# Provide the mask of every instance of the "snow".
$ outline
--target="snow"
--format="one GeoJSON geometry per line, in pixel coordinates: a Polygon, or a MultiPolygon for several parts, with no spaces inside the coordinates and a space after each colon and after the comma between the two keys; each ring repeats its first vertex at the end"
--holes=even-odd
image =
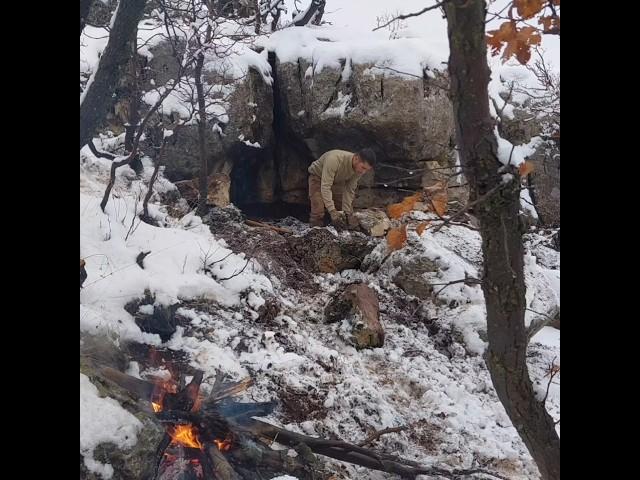
{"type": "MultiPolygon", "coordinates": [[[[156,296],[156,304],[167,305],[189,298],[201,298],[213,300],[229,306],[239,304],[241,292],[253,291],[256,298],[263,292],[272,292],[271,282],[259,272],[260,266],[251,260],[243,272],[232,278],[219,281],[203,272],[203,261],[216,262],[212,269],[217,279],[224,279],[240,272],[247,262],[244,254],[226,256],[232,252],[214,239],[208,227],[191,213],[180,219],[170,218],[164,209],[156,204],[150,204],[150,215],[166,224],[165,228],[154,227],[140,221],[136,216],[142,210],[141,199],[146,193],[146,182],[134,179],[129,186],[124,171],[117,179],[114,191],[120,198],[111,198],[104,213],[100,210],[101,186],[95,179],[107,180],[110,163],[93,157],[89,151],[81,169],[80,217],[81,221],[81,256],[88,259],[86,268],[88,276],[81,294],[81,329],[87,331],[113,330],[124,338],[158,343],[159,337],[140,332],[132,317],[123,308],[126,303],[141,296],[146,289],[156,296]],[[136,263],[137,254],[150,251],[144,262],[144,270],[136,263]]],[[[147,163],[144,176],[150,176],[152,167],[147,163]]]]}
{"type": "Polygon", "coordinates": [[[539,217],[532,200],[530,194],[529,190],[526,188],[522,188],[520,191],[520,201],[521,209],[529,214],[533,218],[537,220],[539,217]]]}
{"type": "Polygon", "coordinates": [[[80,373],[80,452],[84,457],[86,467],[91,471],[101,475],[105,480],[113,477],[113,467],[108,464],[103,464],[93,459],[93,451],[96,446],[102,443],[109,442],[114,444],[120,448],[129,449],[137,443],[137,435],[143,424],[134,416],[122,408],[117,401],[109,398],[100,398],[97,389],[84,374],[80,373]]]}
{"type": "Polygon", "coordinates": [[[374,64],[376,74],[400,76],[411,78],[417,76],[421,78],[425,69],[442,68],[442,62],[446,61],[446,55],[440,50],[418,38],[406,38],[390,41],[382,33],[372,32],[367,33],[357,32],[349,28],[331,27],[314,28],[306,27],[292,27],[275,32],[269,38],[261,37],[255,42],[269,51],[274,51],[281,62],[297,62],[298,58],[312,60],[313,74],[318,74],[325,68],[341,69],[344,62],[345,68],[342,78],[344,82],[350,75],[350,64],[374,64]]]}
{"type": "Polygon", "coordinates": [[[515,145],[500,136],[496,127],[494,131],[498,145],[498,160],[504,165],[509,165],[518,166],[523,163],[527,157],[533,155],[537,146],[542,141],[540,137],[533,137],[528,144],[515,145]]]}
{"type": "Polygon", "coordinates": [[[321,114],[321,118],[327,118],[334,117],[343,118],[348,107],[351,101],[351,94],[343,94],[342,92],[338,92],[338,97],[336,101],[336,106],[328,108],[321,114]]]}

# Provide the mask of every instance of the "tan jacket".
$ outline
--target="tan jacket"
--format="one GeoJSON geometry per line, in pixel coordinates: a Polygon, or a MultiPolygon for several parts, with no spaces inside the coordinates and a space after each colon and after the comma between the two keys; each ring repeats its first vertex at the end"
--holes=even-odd
{"type": "Polygon", "coordinates": [[[330,150],[322,155],[319,159],[313,162],[308,169],[308,172],[321,178],[321,192],[324,204],[329,212],[335,210],[335,207],[332,196],[332,188],[334,184],[343,188],[342,207],[344,212],[349,213],[353,212],[352,204],[360,177],[353,169],[352,160],[354,153],[342,150],[330,150]]]}

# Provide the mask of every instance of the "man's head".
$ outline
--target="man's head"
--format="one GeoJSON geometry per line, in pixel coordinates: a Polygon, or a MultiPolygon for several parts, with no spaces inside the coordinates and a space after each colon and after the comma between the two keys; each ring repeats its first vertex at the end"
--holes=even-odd
{"type": "Polygon", "coordinates": [[[376,163],[376,156],[374,151],[369,148],[365,148],[354,154],[352,161],[354,171],[360,175],[365,173],[370,170],[375,169],[376,163]]]}

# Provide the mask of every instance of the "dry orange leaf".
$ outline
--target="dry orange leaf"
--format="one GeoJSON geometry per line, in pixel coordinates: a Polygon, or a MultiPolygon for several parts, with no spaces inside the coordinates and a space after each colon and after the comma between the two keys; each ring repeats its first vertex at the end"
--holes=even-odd
{"type": "Polygon", "coordinates": [[[420,237],[424,231],[430,224],[430,222],[421,222],[416,228],[416,232],[420,237]]]}
{"type": "Polygon", "coordinates": [[[446,192],[442,192],[433,196],[432,200],[431,202],[436,214],[439,216],[445,215],[448,205],[448,198],[446,192]]]}
{"type": "Polygon", "coordinates": [[[487,42],[491,47],[492,51],[492,55],[497,55],[500,51],[502,49],[503,43],[507,42],[516,35],[516,23],[513,21],[508,21],[501,24],[498,30],[492,30],[487,32],[487,42]]]}
{"type": "Polygon", "coordinates": [[[406,224],[398,228],[394,228],[389,231],[386,236],[387,244],[391,251],[399,250],[403,247],[407,239],[406,228],[406,224]]]}
{"type": "Polygon", "coordinates": [[[491,47],[492,51],[492,55],[497,55],[505,43],[506,46],[502,56],[504,63],[514,55],[521,64],[526,64],[529,60],[531,56],[530,47],[540,44],[541,38],[537,28],[529,26],[518,29],[515,21],[507,21],[502,24],[498,30],[494,30],[487,32],[487,42],[491,47]]]}
{"type": "Polygon", "coordinates": [[[560,18],[556,16],[543,16],[538,19],[538,23],[543,25],[543,33],[552,33],[556,31],[560,32],[559,31],[560,27],[560,18]]]}
{"type": "Polygon", "coordinates": [[[544,5],[547,3],[547,0],[514,0],[513,4],[516,8],[519,16],[523,19],[528,19],[534,16],[542,10],[544,5]]]}
{"type": "Polygon", "coordinates": [[[439,180],[436,184],[425,188],[426,195],[428,199],[427,203],[430,211],[434,211],[438,216],[442,216],[446,213],[448,206],[448,197],[445,183],[439,180]]]}
{"type": "Polygon", "coordinates": [[[534,169],[534,165],[531,161],[526,161],[519,165],[519,174],[521,177],[525,177],[531,173],[534,169]]]}
{"type": "Polygon", "coordinates": [[[422,199],[422,194],[423,193],[419,192],[415,194],[407,197],[401,202],[394,204],[388,205],[387,210],[388,216],[392,219],[396,219],[400,218],[404,214],[410,212],[414,207],[416,203],[422,199]]]}

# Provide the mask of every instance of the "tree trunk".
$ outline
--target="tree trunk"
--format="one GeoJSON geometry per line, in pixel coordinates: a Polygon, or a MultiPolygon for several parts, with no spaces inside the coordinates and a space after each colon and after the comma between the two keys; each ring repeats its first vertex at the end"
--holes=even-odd
{"type": "Polygon", "coordinates": [[[204,55],[202,52],[198,54],[194,74],[197,94],[198,108],[198,140],[200,159],[199,192],[199,197],[197,210],[197,214],[202,216],[206,214],[207,206],[207,180],[208,172],[206,142],[206,132],[207,124],[206,109],[202,79],[202,72],[204,61],[204,55]]]}
{"type": "MultiPolygon", "coordinates": [[[[493,132],[494,123],[490,115],[488,93],[489,71],[485,38],[485,25],[486,5],[484,0],[449,0],[443,4],[447,18],[450,49],[449,68],[453,100],[457,144],[464,173],[469,181],[473,198],[479,198],[494,188],[496,192],[477,205],[476,214],[480,222],[484,266],[483,289],[487,309],[488,349],[487,363],[497,394],[513,424],[527,447],[545,480],[560,479],[560,441],[553,422],[542,403],[536,400],[526,364],[527,339],[524,326],[525,296],[523,246],[519,222],[519,181],[513,181],[500,187],[503,172],[499,172],[500,163],[497,157],[497,141],[493,132]]],[[[515,179],[519,178],[514,168],[510,167],[515,179]]]]}
{"type": "Polygon", "coordinates": [[[146,0],[120,0],[114,16],[113,24],[107,45],[95,71],[89,80],[86,89],[81,98],[80,109],[80,148],[87,144],[94,134],[97,127],[113,102],[113,94],[129,57],[131,50],[130,46],[132,37],[142,16],[146,0]]]}
{"type": "Polygon", "coordinates": [[[295,17],[292,24],[296,26],[303,26],[312,23],[319,26],[324,10],[326,0],[312,0],[307,10],[300,14],[295,17]]]}
{"type": "Polygon", "coordinates": [[[93,1],[94,0],[80,0],[80,35],[81,35],[86,23],[86,20],[89,14],[91,5],[93,1]]]}
{"type": "MultiPolygon", "coordinates": [[[[125,127],[125,134],[124,145],[127,152],[133,151],[133,143],[140,119],[140,96],[141,98],[139,75],[139,67],[137,51],[137,30],[132,34],[131,49],[131,56],[128,63],[128,71],[126,75],[125,87],[127,107],[126,110],[127,113],[125,127]]],[[[140,159],[140,155],[136,153],[129,166],[138,174],[142,174],[143,166],[140,159]]]]}

